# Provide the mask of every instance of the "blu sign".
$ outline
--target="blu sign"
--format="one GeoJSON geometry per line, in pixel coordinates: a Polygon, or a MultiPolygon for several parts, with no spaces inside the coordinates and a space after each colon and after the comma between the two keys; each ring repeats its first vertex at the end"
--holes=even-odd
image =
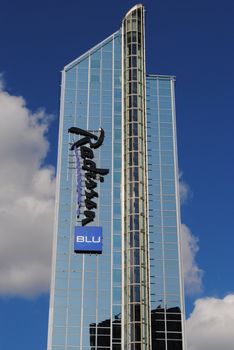
{"type": "Polygon", "coordinates": [[[102,252],[102,227],[92,226],[88,226],[84,227],[80,226],[75,226],[75,233],[74,248],[74,252],[77,253],[92,253],[101,254],[102,252]]]}

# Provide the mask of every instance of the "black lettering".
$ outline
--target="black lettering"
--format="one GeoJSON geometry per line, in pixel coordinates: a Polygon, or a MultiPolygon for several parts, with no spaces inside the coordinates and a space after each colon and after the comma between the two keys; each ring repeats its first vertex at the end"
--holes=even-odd
{"type": "Polygon", "coordinates": [[[89,143],[89,139],[90,141],[89,137],[84,137],[86,138],[83,138],[73,143],[71,147],[71,150],[74,150],[76,148],[82,147],[81,146],[86,144],[89,143]]]}
{"type": "MultiPolygon", "coordinates": [[[[109,169],[102,169],[98,168],[97,170],[96,168],[97,173],[101,175],[107,175],[109,173],[109,169]]],[[[105,180],[103,179],[104,180],[100,182],[102,182],[105,180]]]]}
{"type": "Polygon", "coordinates": [[[94,161],[87,159],[85,159],[83,164],[82,169],[85,170],[90,171],[90,172],[102,175],[107,175],[109,173],[109,169],[104,169],[96,168],[96,163],[94,161]]]}
{"type": "MultiPolygon", "coordinates": [[[[85,210],[84,213],[85,218],[81,220],[83,226],[84,226],[93,221],[95,217],[95,212],[92,211],[92,209],[97,209],[97,204],[91,199],[99,197],[98,193],[94,190],[97,186],[96,180],[104,183],[104,175],[107,175],[109,173],[109,169],[105,169],[97,168],[95,163],[92,159],[94,158],[94,154],[92,149],[95,149],[101,146],[104,140],[104,130],[100,127],[100,133],[99,137],[94,134],[82,129],[76,127],[72,127],[68,129],[69,134],[70,133],[82,136],[84,136],[77,141],[72,144],[71,149],[76,151],[80,146],[81,158],[83,159],[83,163],[82,168],[85,172],[85,186],[88,191],[85,190],[85,201],[84,199],[85,207],[89,210],[85,210]],[[89,144],[90,148],[86,146],[89,144]]],[[[78,197],[77,219],[80,215],[80,197],[78,197]]],[[[80,184],[77,188],[77,193],[78,192],[80,184]]],[[[80,156],[76,153],[77,157],[80,156]]]]}
{"type": "Polygon", "coordinates": [[[96,179],[96,173],[92,172],[88,172],[90,173],[85,173],[85,178],[88,179],[92,179],[90,178],[95,179],[96,179]]]}
{"type": "Polygon", "coordinates": [[[74,148],[77,148],[88,143],[89,143],[90,147],[96,149],[101,146],[104,140],[104,136],[105,134],[103,129],[101,127],[100,130],[100,134],[99,139],[96,135],[89,132],[85,130],[76,127],[72,127],[68,129],[68,132],[74,134],[78,135],[85,136],[85,137],[77,141],[71,146],[71,150],[74,150],[74,148]],[[97,140],[97,142],[91,142],[91,139],[97,140]]]}
{"type": "Polygon", "coordinates": [[[92,138],[96,140],[98,140],[98,137],[95,135],[85,130],[75,127],[72,127],[68,129],[68,132],[71,133],[79,135],[86,136],[90,138],[92,138]]]}
{"type": "Polygon", "coordinates": [[[90,147],[96,149],[101,146],[104,140],[104,131],[101,127],[100,129],[100,135],[98,141],[96,143],[92,143],[90,140],[90,147]]]}
{"type": "MultiPolygon", "coordinates": [[[[88,189],[93,189],[97,187],[97,183],[90,178],[91,177],[86,176],[87,174],[84,176],[86,177],[88,181],[85,181],[85,187],[88,189]]],[[[96,176],[95,177],[96,179],[96,176]]]]}
{"type": "Polygon", "coordinates": [[[91,200],[89,199],[85,199],[85,205],[88,210],[95,209],[97,208],[97,204],[91,200]]]}
{"type": "Polygon", "coordinates": [[[91,199],[95,197],[98,198],[99,196],[97,192],[93,190],[92,190],[89,192],[85,191],[85,194],[86,198],[91,199]]]}
{"type": "Polygon", "coordinates": [[[87,217],[84,219],[82,219],[82,226],[84,226],[93,221],[94,221],[95,215],[95,213],[91,211],[87,210],[86,211],[85,209],[84,214],[87,217]]]}
{"type": "Polygon", "coordinates": [[[84,170],[92,172],[96,169],[96,163],[93,161],[89,159],[84,159],[83,165],[82,168],[84,170]]]}
{"type": "Polygon", "coordinates": [[[80,148],[81,152],[81,156],[83,159],[88,158],[93,159],[94,157],[93,151],[89,148],[85,146],[83,146],[80,148]]]}

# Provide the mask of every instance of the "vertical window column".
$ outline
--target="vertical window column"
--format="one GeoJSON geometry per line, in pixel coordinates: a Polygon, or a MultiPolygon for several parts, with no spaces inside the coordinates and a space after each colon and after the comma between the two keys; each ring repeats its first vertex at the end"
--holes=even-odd
{"type": "Polygon", "coordinates": [[[124,311],[124,344],[127,349],[136,350],[150,349],[150,335],[149,290],[148,236],[147,209],[147,182],[145,120],[145,80],[144,57],[144,7],[140,5],[134,8],[124,19],[123,28],[123,73],[124,79],[123,83],[124,99],[123,121],[124,125],[123,145],[124,149],[124,301],[123,305],[124,311]]]}

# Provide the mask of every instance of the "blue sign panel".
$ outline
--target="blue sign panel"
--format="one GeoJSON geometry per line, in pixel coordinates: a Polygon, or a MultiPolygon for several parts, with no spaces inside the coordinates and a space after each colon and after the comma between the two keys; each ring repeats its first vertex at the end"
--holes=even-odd
{"type": "Polygon", "coordinates": [[[74,252],[77,253],[88,253],[101,254],[102,252],[102,227],[92,226],[75,226],[74,252]]]}

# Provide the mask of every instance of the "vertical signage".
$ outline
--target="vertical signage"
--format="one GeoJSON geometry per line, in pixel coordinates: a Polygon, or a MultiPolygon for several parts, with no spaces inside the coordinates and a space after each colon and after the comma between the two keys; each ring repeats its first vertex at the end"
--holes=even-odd
{"type": "Polygon", "coordinates": [[[102,253],[102,228],[94,226],[87,226],[85,231],[84,225],[85,226],[95,220],[97,205],[95,199],[100,197],[97,191],[97,182],[104,183],[104,176],[109,173],[109,169],[97,168],[94,158],[95,158],[94,150],[100,147],[103,143],[105,134],[102,128],[99,129],[99,137],[94,133],[75,127],[68,128],[69,133],[79,136],[78,140],[74,141],[71,146],[71,151],[74,152],[76,163],[76,176],[77,182],[76,186],[77,192],[77,219],[81,220],[81,227],[77,226],[75,228],[75,243],[74,252],[87,252],[102,253]]]}

